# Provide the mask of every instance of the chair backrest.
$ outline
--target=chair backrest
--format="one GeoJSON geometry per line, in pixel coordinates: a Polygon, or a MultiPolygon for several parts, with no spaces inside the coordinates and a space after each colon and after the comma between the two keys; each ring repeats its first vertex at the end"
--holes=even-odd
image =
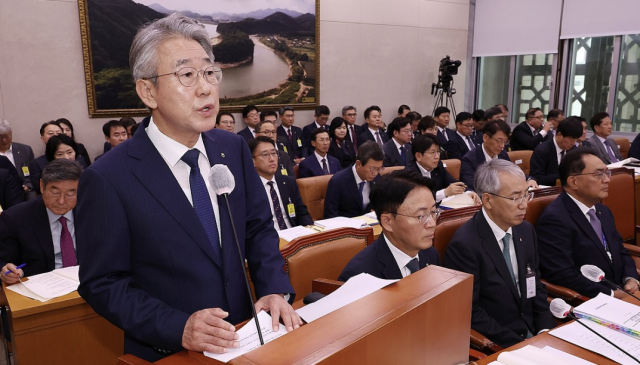
{"type": "Polygon", "coordinates": [[[615,219],[616,227],[624,242],[635,242],[635,229],[636,225],[635,212],[635,184],[634,171],[626,168],[617,168],[611,170],[612,174],[609,184],[609,193],[607,198],[603,199],[602,203],[610,209],[615,219]]]}
{"type": "Polygon", "coordinates": [[[631,145],[630,141],[627,138],[623,137],[619,137],[614,139],[619,149],[620,153],[624,159],[628,158],[628,156],[631,145]]]}
{"type": "Polygon", "coordinates": [[[324,175],[315,177],[296,179],[298,186],[302,201],[306,206],[313,220],[320,220],[324,218],[324,202],[328,183],[332,175],[324,175]]]}
{"type": "Polygon", "coordinates": [[[295,164],[293,169],[294,171],[295,178],[298,179],[299,177],[299,164],[295,164]]]}
{"type": "Polygon", "coordinates": [[[445,159],[447,160],[442,160],[443,164],[444,164],[447,171],[451,174],[454,179],[459,180],[460,174],[461,160],[457,159],[445,159]]]}
{"type": "Polygon", "coordinates": [[[438,219],[434,235],[433,246],[438,252],[441,263],[444,261],[444,255],[452,237],[459,227],[471,218],[475,213],[481,209],[480,205],[466,208],[456,209],[450,211],[446,211],[446,215],[443,213],[438,219]]]}
{"type": "Polygon", "coordinates": [[[336,280],[349,261],[359,252],[374,241],[373,228],[368,227],[362,229],[346,228],[332,230],[299,238],[292,241],[280,250],[285,262],[285,270],[296,293],[296,298],[301,299],[312,291],[312,283],[314,279],[321,278],[336,280]]]}
{"type": "Polygon", "coordinates": [[[520,167],[525,174],[525,175],[529,175],[530,171],[530,161],[533,151],[529,150],[522,150],[520,151],[514,151],[508,152],[509,157],[512,162],[520,167]]]}
{"type": "Polygon", "coordinates": [[[381,173],[380,171],[380,176],[383,176],[390,173],[394,171],[401,170],[405,168],[405,166],[389,166],[391,167],[386,167],[381,173]]]}
{"type": "Polygon", "coordinates": [[[552,202],[557,199],[559,195],[562,191],[562,188],[556,187],[552,187],[550,188],[546,188],[534,191],[534,198],[529,202],[527,206],[527,210],[525,214],[525,220],[535,226],[540,216],[546,207],[552,202]]]}

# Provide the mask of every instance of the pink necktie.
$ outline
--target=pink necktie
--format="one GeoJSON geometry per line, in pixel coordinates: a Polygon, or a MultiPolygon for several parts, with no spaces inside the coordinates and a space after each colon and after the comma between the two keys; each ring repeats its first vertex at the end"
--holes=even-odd
{"type": "Polygon", "coordinates": [[[60,244],[63,267],[76,266],[77,264],[77,260],[72,238],[67,226],[67,218],[62,216],[58,219],[62,227],[60,238],[60,244]]]}

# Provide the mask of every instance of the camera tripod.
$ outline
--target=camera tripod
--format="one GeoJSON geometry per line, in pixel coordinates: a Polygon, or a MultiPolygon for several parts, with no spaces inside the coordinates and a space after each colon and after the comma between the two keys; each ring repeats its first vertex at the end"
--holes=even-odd
{"type": "Polygon", "coordinates": [[[432,116],[434,115],[437,108],[441,106],[445,106],[451,110],[452,117],[454,120],[457,115],[453,98],[452,97],[453,93],[450,91],[446,91],[442,88],[437,88],[437,92],[435,94],[436,101],[432,112],[432,116]],[[445,96],[446,93],[446,98],[445,96]]]}

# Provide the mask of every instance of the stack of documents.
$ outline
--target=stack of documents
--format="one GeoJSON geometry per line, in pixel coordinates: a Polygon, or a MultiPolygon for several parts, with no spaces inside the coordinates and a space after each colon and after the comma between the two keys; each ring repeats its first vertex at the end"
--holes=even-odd
{"type": "Polygon", "coordinates": [[[288,229],[277,231],[280,238],[285,240],[289,242],[297,238],[317,233],[318,231],[302,226],[298,226],[288,229]]]}
{"type": "Polygon", "coordinates": [[[7,286],[7,289],[30,298],[45,302],[54,298],[62,296],[77,290],[79,283],[79,278],[78,274],[79,266],[75,266],[55,270],[50,272],[32,276],[25,280],[13,285],[7,286]]]}
{"type": "Polygon", "coordinates": [[[530,345],[528,345],[513,351],[503,352],[498,356],[498,360],[490,363],[489,365],[548,365],[552,364],[575,365],[596,365],[591,362],[582,359],[575,356],[556,349],[552,347],[547,346],[541,349],[530,345]]]}
{"type": "Polygon", "coordinates": [[[315,221],[314,225],[323,229],[324,230],[328,230],[342,228],[362,228],[368,226],[367,222],[363,219],[352,218],[342,217],[337,217],[315,221]]]}
{"type": "Polygon", "coordinates": [[[640,160],[631,157],[608,165],[607,166],[609,169],[623,167],[634,170],[635,174],[636,175],[640,174],[640,164],[640,160]]]}
{"type": "Polygon", "coordinates": [[[440,205],[441,208],[446,208],[453,209],[467,207],[474,206],[475,204],[472,198],[466,192],[461,194],[453,195],[453,196],[443,199],[440,205]]]}

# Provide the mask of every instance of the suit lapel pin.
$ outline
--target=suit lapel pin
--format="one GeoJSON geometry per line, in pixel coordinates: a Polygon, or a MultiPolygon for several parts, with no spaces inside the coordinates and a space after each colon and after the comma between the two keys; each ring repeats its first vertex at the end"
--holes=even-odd
{"type": "Polygon", "coordinates": [[[522,238],[520,238],[519,241],[522,242],[522,238]]]}
{"type": "Polygon", "coordinates": [[[225,154],[223,153],[221,153],[221,157],[224,158],[225,158],[225,154]]]}

